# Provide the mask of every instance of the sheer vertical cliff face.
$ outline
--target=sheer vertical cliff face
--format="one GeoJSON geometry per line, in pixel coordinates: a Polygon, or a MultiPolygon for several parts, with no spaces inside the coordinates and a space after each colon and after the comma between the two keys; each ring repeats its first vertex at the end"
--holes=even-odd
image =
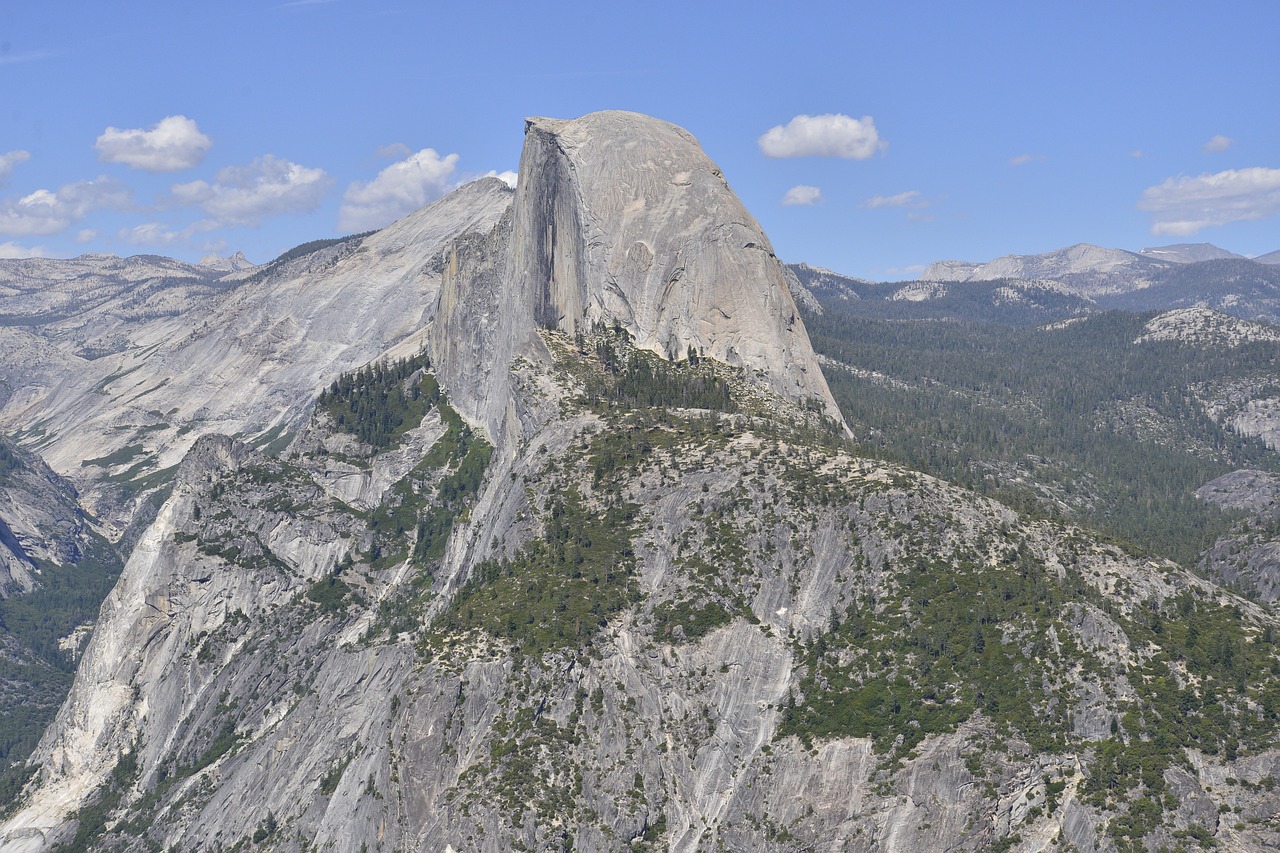
{"type": "Polygon", "coordinates": [[[432,357],[459,409],[495,439],[508,430],[522,431],[513,417],[505,372],[512,356],[545,356],[534,330],[553,327],[574,335],[597,323],[624,328],[638,346],[668,359],[684,359],[692,351],[742,369],[753,383],[792,402],[816,404],[829,417],[840,419],[788,287],[785,269],[774,255],[768,240],[690,133],[667,122],[639,114],[613,111],[592,114],[576,120],[528,118],[513,207],[486,235],[471,231],[455,239],[444,256],[439,310],[430,335],[432,357]]]}
{"type": "Polygon", "coordinates": [[[688,132],[660,119],[610,110],[571,120],[528,118],[514,214],[513,263],[519,293],[537,325],[573,332],[594,321],[621,324],[641,347],[669,358],[685,358],[691,350],[759,374],[761,382],[790,400],[818,400],[832,417],[839,417],[786,284],[785,274],[760,226],[737,199],[718,169],[688,132]]]}

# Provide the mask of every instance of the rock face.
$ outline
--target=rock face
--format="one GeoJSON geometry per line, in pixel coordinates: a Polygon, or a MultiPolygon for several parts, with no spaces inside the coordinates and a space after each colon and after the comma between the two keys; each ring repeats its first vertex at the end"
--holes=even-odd
{"type": "Polygon", "coordinates": [[[488,232],[511,205],[512,192],[498,179],[482,179],[364,239],[330,241],[294,257],[221,278],[209,269],[148,258],[124,259],[89,256],[71,261],[0,261],[0,273],[22,293],[0,301],[9,322],[35,317],[27,326],[0,324],[0,376],[12,391],[0,400],[0,430],[25,430],[23,436],[59,473],[76,483],[87,507],[119,537],[137,510],[137,502],[113,487],[121,482],[145,493],[166,480],[199,435],[210,432],[264,437],[264,443],[304,426],[316,391],[344,371],[370,361],[411,336],[419,335],[435,313],[441,280],[441,256],[454,239],[472,232],[488,232]],[[41,291],[41,275],[54,282],[41,291]]]}
{"type": "Polygon", "coordinates": [[[796,403],[810,401],[835,421],[841,418],[815,358],[790,290],[794,278],[776,258],[767,239],[690,133],[666,122],[632,112],[598,112],[573,121],[528,118],[513,209],[489,234],[476,233],[452,243],[444,265],[439,317],[430,334],[433,354],[461,409],[497,437],[510,415],[504,368],[513,354],[543,352],[534,330],[552,327],[573,335],[599,325],[623,328],[638,346],[675,361],[696,353],[743,369],[766,389],[796,403]]]}
{"type": "Polygon", "coordinates": [[[59,566],[76,562],[82,555],[86,527],[77,506],[74,489],[33,455],[23,451],[0,436],[0,598],[32,591],[37,583],[40,563],[59,566]]]}
{"type": "Polygon", "coordinates": [[[1218,813],[1274,814],[1280,756],[1245,730],[1280,682],[1259,639],[1275,618],[1174,565],[1125,554],[1069,527],[1021,519],[1008,508],[919,474],[851,455],[808,340],[780,266],[711,163],[683,130],[639,115],[601,112],[572,122],[530,119],[517,193],[476,184],[370,238],[301,257],[319,292],[296,265],[258,280],[299,308],[298,328],[281,329],[247,277],[181,351],[245,350],[218,365],[244,382],[252,348],[291,383],[262,379],[224,419],[265,429],[267,401],[306,420],[277,457],[231,436],[192,439],[165,502],[108,599],[69,696],[32,759],[39,772],[0,831],[0,850],[84,849],[473,850],[821,850],[1044,849],[1056,838],[1082,850],[1112,849],[1124,837],[1171,846],[1191,832],[1248,850],[1273,848],[1280,837],[1266,821],[1219,827],[1218,813]],[[1236,620],[1218,631],[1242,668],[1205,699],[1190,686],[1170,691],[1166,648],[1180,608],[1236,620]],[[397,372],[348,374],[308,413],[293,390],[363,353],[362,345],[403,361],[397,372]],[[1154,738],[1153,723],[1212,707],[1197,742],[1217,753],[1186,760],[1182,729],[1154,738]]]}
{"type": "Polygon", "coordinates": [[[1280,328],[1266,323],[1245,320],[1207,308],[1185,308],[1166,312],[1155,317],[1147,323],[1143,334],[1134,343],[1153,341],[1174,341],[1197,346],[1237,347],[1247,343],[1280,341],[1280,328]]]}
{"type": "Polygon", "coordinates": [[[818,400],[832,417],[839,418],[786,284],[785,270],[759,226],[733,194],[720,171],[688,132],[658,119],[625,112],[599,112],[571,121],[542,118],[528,119],[514,214],[513,265],[517,285],[538,326],[559,328],[572,334],[588,322],[619,323],[641,347],[673,359],[684,358],[692,351],[759,374],[770,388],[791,400],[818,400]]]}

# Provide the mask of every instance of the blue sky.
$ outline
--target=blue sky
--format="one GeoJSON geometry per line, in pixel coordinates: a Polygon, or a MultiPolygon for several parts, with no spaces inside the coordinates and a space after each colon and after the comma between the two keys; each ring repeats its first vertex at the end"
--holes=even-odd
{"type": "Polygon", "coordinates": [[[642,3],[410,3],[397,0],[116,4],[20,0],[0,6],[0,256],[157,253],[194,261],[210,250],[266,261],[299,242],[377,227],[467,179],[517,168],[525,115],[569,117],[607,108],[638,110],[675,122],[695,134],[773,241],[779,256],[874,279],[909,278],[930,261],[1041,252],[1080,242],[1123,248],[1206,241],[1249,256],[1280,249],[1280,52],[1280,2],[1126,2],[642,3]]]}

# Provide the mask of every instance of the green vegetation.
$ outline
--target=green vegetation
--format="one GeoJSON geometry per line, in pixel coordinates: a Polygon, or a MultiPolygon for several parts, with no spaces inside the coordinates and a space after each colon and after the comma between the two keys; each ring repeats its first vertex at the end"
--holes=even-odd
{"type": "Polygon", "coordinates": [[[140,444],[130,444],[111,453],[101,457],[81,461],[81,467],[94,466],[108,468],[128,463],[144,453],[144,447],[140,444]]]}
{"type": "Polygon", "coordinates": [[[934,474],[999,499],[1025,512],[1068,518],[1191,566],[1205,548],[1229,529],[1233,517],[1194,498],[1194,490],[1212,478],[1243,466],[1280,470],[1262,442],[1237,435],[1207,417],[1195,389],[1233,377],[1253,377],[1264,384],[1280,372],[1280,345],[1259,343],[1228,350],[1155,342],[1133,345],[1149,315],[1100,314],[1052,331],[966,323],[879,321],[852,317],[833,302],[824,315],[805,319],[816,350],[855,369],[826,371],[832,391],[859,440],[858,452],[934,474]]]}
{"type": "Polygon", "coordinates": [[[4,483],[13,471],[17,470],[22,464],[20,459],[16,452],[11,448],[7,441],[0,437],[0,484],[4,483]]]}
{"type": "Polygon", "coordinates": [[[358,599],[352,595],[352,591],[349,585],[336,576],[332,575],[318,581],[309,588],[306,594],[307,598],[320,606],[321,610],[328,613],[344,610],[347,606],[358,599]]]}
{"type": "Polygon", "coordinates": [[[431,407],[441,398],[439,387],[434,377],[424,371],[430,366],[425,353],[393,362],[369,365],[353,373],[343,374],[318,399],[317,408],[329,414],[334,420],[338,429],[352,434],[377,450],[390,449],[404,432],[418,426],[431,407]]]}
{"type": "Polygon", "coordinates": [[[689,600],[683,600],[676,603],[664,603],[656,608],[653,616],[655,633],[658,637],[668,641],[676,639],[675,630],[678,626],[684,642],[694,642],[716,629],[732,621],[732,615],[719,603],[709,600],[699,604],[689,600]]]}
{"type": "Polygon", "coordinates": [[[685,361],[666,360],[653,353],[635,348],[625,331],[619,327],[609,328],[598,326],[588,335],[577,334],[575,341],[578,354],[592,357],[591,369],[583,373],[587,402],[598,411],[665,408],[697,408],[728,412],[736,410],[730,384],[721,373],[725,366],[699,357],[697,350],[692,350],[685,361]]]}
{"type": "Polygon", "coordinates": [[[388,497],[369,517],[369,528],[374,534],[373,550],[368,556],[375,568],[386,568],[410,556],[416,570],[403,591],[380,602],[378,619],[369,635],[376,636],[385,631],[393,637],[417,626],[418,616],[456,521],[465,515],[478,492],[492,455],[493,447],[468,427],[444,399],[436,401],[446,432],[407,476],[393,486],[388,497]],[[443,470],[433,488],[430,482],[443,470]]]}
{"type": "MultiPolygon", "coordinates": [[[[891,591],[832,614],[831,627],[802,648],[803,678],[784,708],[779,736],[795,735],[805,742],[848,736],[872,738],[876,750],[891,760],[905,757],[928,736],[950,732],[977,713],[995,723],[1000,737],[1025,740],[1034,753],[1080,752],[1092,755],[1083,799],[1116,815],[1108,830],[1121,849],[1136,849],[1174,804],[1165,788],[1164,772],[1174,766],[1188,766],[1187,749],[1230,759],[1274,747],[1280,720],[1280,655],[1272,631],[1247,624],[1240,610],[1182,593],[1176,598],[1135,602],[1129,611],[1084,581],[1073,567],[1048,569],[1013,535],[995,566],[974,555],[932,559],[913,556],[895,570],[891,591]],[[1113,679],[1125,677],[1137,699],[1118,702],[1110,738],[1092,742],[1075,735],[1071,718],[1082,682],[1114,695],[1113,679]],[[1113,619],[1140,657],[1105,659],[1076,641],[1070,621],[1084,607],[1113,619]]],[[[1051,799],[1061,794],[1062,786],[1046,789],[1051,799]]],[[[922,543],[914,543],[906,553],[920,553],[922,543]]]]}
{"type": "MultiPolygon", "coordinates": [[[[805,739],[846,736],[872,737],[878,750],[903,756],[928,736],[951,731],[978,711],[1028,740],[1035,751],[1059,751],[1065,741],[1067,700],[1059,672],[1048,667],[1050,628],[1071,598],[1059,581],[1028,555],[1012,552],[1000,567],[981,566],[977,559],[938,561],[918,559],[897,573],[898,589],[877,608],[861,603],[844,614],[833,614],[833,629],[818,636],[805,650],[806,675],[801,685],[802,702],[787,705],[779,735],[795,734],[805,739]]],[[[1084,588],[1076,581],[1076,594],[1084,588]]]]}
{"type": "Polygon", "coordinates": [[[27,772],[21,765],[36,745],[70,688],[76,661],[57,644],[76,627],[96,620],[101,603],[114,584],[122,566],[112,546],[94,535],[79,562],[61,566],[41,562],[41,586],[32,592],[0,600],[0,795],[0,803],[12,802],[6,792],[17,793],[27,772]]]}
{"type": "Polygon", "coordinates": [[[639,507],[629,503],[615,503],[602,507],[589,506],[574,487],[550,499],[544,535],[529,544],[511,559],[489,560],[477,567],[474,574],[435,625],[438,632],[462,632],[476,629],[511,642],[520,652],[535,656],[551,650],[585,646],[610,617],[637,601],[631,538],[639,507]]]}

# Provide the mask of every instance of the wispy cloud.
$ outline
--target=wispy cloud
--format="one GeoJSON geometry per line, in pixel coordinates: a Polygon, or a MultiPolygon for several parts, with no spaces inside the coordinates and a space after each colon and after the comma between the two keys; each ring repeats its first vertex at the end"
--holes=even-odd
{"type": "Polygon", "coordinates": [[[340,1],[338,0],[290,0],[292,1],[280,4],[274,7],[276,9],[289,9],[325,5],[329,5],[340,1]]]}
{"type": "Polygon", "coordinates": [[[118,237],[126,243],[142,246],[167,246],[188,244],[194,236],[210,232],[222,226],[214,220],[201,220],[179,230],[165,224],[154,222],[146,223],[123,229],[118,233],[118,237]]]}
{"type": "Polygon", "coordinates": [[[41,246],[28,247],[20,245],[17,242],[8,242],[0,243],[0,259],[14,259],[41,258],[47,256],[45,248],[41,246]]]}
{"type": "Polygon", "coordinates": [[[55,191],[41,189],[20,198],[0,200],[0,234],[15,236],[48,235],[63,231],[83,218],[92,211],[105,208],[127,208],[131,203],[131,193],[121,184],[108,176],[93,180],[66,185],[55,191]]]}
{"type": "Polygon", "coordinates": [[[887,148],[888,143],[880,137],[872,117],[867,116],[857,119],[841,114],[825,114],[816,116],[798,115],[785,125],[775,126],[758,138],[758,146],[765,156],[772,158],[817,157],[837,157],[847,159],[866,159],[887,148]]]}
{"type": "Polygon", "coordinates": [[[1136,207],[1151,214],[1151,234],[1190,237],[1205,227],[1226,225],[1235,222],[1260,220],[1280,213],[1280,169],[1259,167],[1192,176],[1181,176],[1167,179],[1158,185],[1145,189],[1136,207]]]}
{"type": "Polygon", "coordinates": [[[353,182],[345,192],[339,214],[339,229],[346,231],[363,231],[384,226],[442,196],[448,188],[459,158],[458,154],[441,155],[433,149],[426,148],[386,167],[371,182],[353,182]]]}
{"type": "Polygon", "coordinates": [[[380,159],[404,159],[414,152],[408,145],[400,142],[396,142],[378,148],[375,153],[375,156],[380,159]]]}
{"type": "Polygon", "coordinates": [[[781,202],[782,206],[811,206],[823,202],[823,197],[819,187],[806,185],[798,185],[789,189],[785,194],[781,202]]]}
{"type": "Polygon", "coordinates": [[[901,208],[908,207],[919,208],[929,206],[932,202],[924,198],[922,193],[918,190],[911,190],[889,196],[875,196],[864,201],[861,206],[865,208],[875,209],[888,207],[893,208],[901,208]]]}
{"type": "Polygon", "coordinates": [[[61,51],[45,50],[36,50],[17,53],[0,53],[0,65],[9,65],[40,61],[61,55],[61,51]]]}
{"type": "Polygon", "coordinates": [[[30,155],[28,151],[24,150],[15,150],[0,155],[0,188],[6,186],[14,168],[19,164],[25,162],[30,159],[30,155]]]}
{"type": "Polygon", "coordinates": [[[1015,167],[1026,165],[1038,161],[1043,161],[1046,157],[1041,154],[1022,153],[1014,156],[1008,160],[1008,164],[1015,167]]]}
{"type": "Polygon", "coordinates": [[[265,155],[244,166],[227,167],[218,172],[212,184],[202,180],[173,186],[171,192],[178,203],[198,206],[212,219],[224,225],[257,226],[265,219],[278,215],[313,211],[319,207],[333,179],[321,169],[305,167],[270,155],[265,155]]]}
{"type": "Polygon", "coordinates": [[[1208,153],[1220,153],[1229,149],[1235,140],[1224,135],[1218,134],[1210,138],[1202,147],[1203,152],[1208,153]]]}

